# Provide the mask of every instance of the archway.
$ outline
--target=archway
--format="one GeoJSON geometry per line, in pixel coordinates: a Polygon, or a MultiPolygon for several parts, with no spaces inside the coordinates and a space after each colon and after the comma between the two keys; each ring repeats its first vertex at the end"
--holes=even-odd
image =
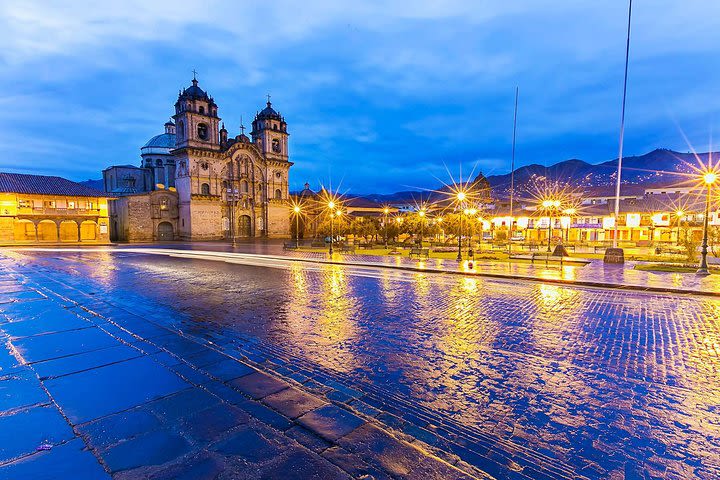
{"type": "Polygon", "coordinates": [[[239,217],[239,228],[238,235],[241,237],[250,237],[252,232],[251,231],[251,219],[248,215],[243,215],[239,217]]]}
{"type": "Polygon", "coordinates": [[[34,223],[28,220],[18,220],[14,225],[14,242],[36,242],[36,229],[34,223]]]}
{"type": "Polygon", "coordinates": [[[78,224],[74,221],[62,221],[60,224],[60,242],[78,242],[78,224]]]}
{"type": "Polygon", "coordinates": [[[97,224],[93,221],[85,221],[81,223],[80,234],[80,241],[92,241],[96,240],[97,236],[97,224]]]}
{"type": "Polygon", "coordinates": [[[58,232],[56,223],[50,220],[44,220],[39,222],[37,226],[37,237],[38,241],[47,242],[58,242],[58,232]]]}
{"type": "Polygon", "coordinates": [[[158,224],[157,233],[157,239],[160,241],[167,241],[174,240],[174,232],[173,225],[168,222],[162,222],[158,224]]]}

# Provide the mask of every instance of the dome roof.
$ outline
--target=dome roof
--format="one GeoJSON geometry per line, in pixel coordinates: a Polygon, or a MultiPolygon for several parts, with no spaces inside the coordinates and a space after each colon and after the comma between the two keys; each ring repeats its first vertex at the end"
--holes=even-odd
{"type": "Polygon", "coordinates": [[[273,109],[270,101],[268,101],[266,108],[262,110],[258,115],[257,113],[256,119],[268,119],[283,120],[281,115],[273,109]]]}
{"type": "Polygon", "coordinates": [[[174,149],[176,144],[176,135],[171,133],[162,133],[164,134],[157,135],[151,138],[141,149],[141,154],[169,154],[170,150],[174,149]]]}
{"type": "Polygon", "coordinates": [[[198,81],[195,79],[192,80],[192,85],[182,91],[179,97],[183,98],[209,99],[207,93],[201,89],[198,85],[198,81]]]}

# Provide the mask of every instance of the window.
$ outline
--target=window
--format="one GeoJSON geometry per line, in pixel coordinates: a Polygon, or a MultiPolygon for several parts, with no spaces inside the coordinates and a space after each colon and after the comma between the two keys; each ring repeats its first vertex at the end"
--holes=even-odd
{"type": "Polygon", "coordinates": [[[167,210],[168,208],[168,200],[166,199],[162,199],[160,203],[160,209],[163,210],[167,210]]]}
{"type": "Polygon", "coordinates": [[[94,209],[94,205],[92,201],[88,201],[87,204],[87,208],[88,210],[92,210],[94,209]]]}
{"type": "Polygon", "coordinates": [[[242,181],[240,187],[241,193],[248,193],[248,189],[249,189],[247,181],[242,181]]]}
{"type": "Polygon", "coordinates": [[[208,140],[209,136],[209,133],[207,125],[203,123],[199,123],[197,129],[197,133],[199,138],[203,140],[208,140]]]}
{"type": "Polygon", "coordinates": [[[177,126],[177,138],[180,140],[182,140],[184,136],[184,122],[181,120],[179,120],[177,126]]]}
{"type": "Polygon", "coordinates": [[[50,201],[46,201],[46,208],[56,208],[56,202],[52,200],[50,201]]]}
{"type": "Polygon", "coordinates": [[[205,183],[204,182],[201,186],[201,194],[204,195],[210,195],[210,188],[209,184],[205,183]]]}
{"type": "Polygon", "coordinates": [[[200,106],[199,108],[199,112],[200,114],[204,114],[205,112],[204,106],[200,106]]]}
{"type": "Polygon", "coordinates": [[[282,199],[282,193],[280,189],[276,189],[275,192],[275,199],[282,199]]]}
{"type": "Polygon", "coordinates": [[[19,200],[18,203],[18,207],[21,208],[31,208],[32,205],[30,200],[19,200]]]}
{"type": "Polygon", "coordinates": [[[68,201],[67,208],[70,209],[74,209],[76,208],[75,203],[75,201],[68,201]]]}
{"type": "Polygon", "coordinates": [[[158,167],[162,167],[163,163],[161,159],[157,159],[156,162],[156,166],[158,167]]]}

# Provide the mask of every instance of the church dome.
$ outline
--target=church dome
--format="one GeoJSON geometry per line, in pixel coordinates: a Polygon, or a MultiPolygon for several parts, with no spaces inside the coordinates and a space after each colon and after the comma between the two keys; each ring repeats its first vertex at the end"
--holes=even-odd
{"type": "Polygon", "coordinates": [[[192,80],[192,85],[181,92],[179,98],[184,99],[192,98],[193,99],[208,99],[207,93],[201,89],[198,85],[198,81],[195,79],[192,80]]]}
{"type": "Polygon", "coordinates": [[[261,111],[261,112],[256,115],[256,120],[261,119],[269,119],[282,120],[282,116],[277,112],[273,109],[270,101],[268,101],[266,108],[261,111]]]}
{"type": "Polygon", "coordinates": [[[172,133],[162,133],[164,134],[157,135],[151,138],[141,149],[141,155],[148,154],[169,154],[171,150],[175,148],[176,142],[176,135],[172,133]]]}

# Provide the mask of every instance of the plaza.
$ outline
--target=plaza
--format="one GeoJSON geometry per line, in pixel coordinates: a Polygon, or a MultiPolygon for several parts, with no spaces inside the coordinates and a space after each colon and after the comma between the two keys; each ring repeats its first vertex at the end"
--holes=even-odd
{"type": "Polygon", "coordinates": [[[652,290],[609,288],[617,279],[608,273],[605,288],[547,272],[495,272],[497,277],[447,270],[440,263],[419,271],[416,263],[385,265],[360,255],[337,255],[334,260],[297,252],[283,253],[277,245],[251,245],[235,250],[187,244],[187,248],[109,248],[4,250],[0,330],[5,348],[0,373],[2,420],[32,426],[0,442],[0,478],[42,478],[51,464],[55,473],[81,470],[90,478],[215,478],[224,474],[247,478],[491,478],[715,478],[718,474],[718,373],[720,296],[652,290]]]}

